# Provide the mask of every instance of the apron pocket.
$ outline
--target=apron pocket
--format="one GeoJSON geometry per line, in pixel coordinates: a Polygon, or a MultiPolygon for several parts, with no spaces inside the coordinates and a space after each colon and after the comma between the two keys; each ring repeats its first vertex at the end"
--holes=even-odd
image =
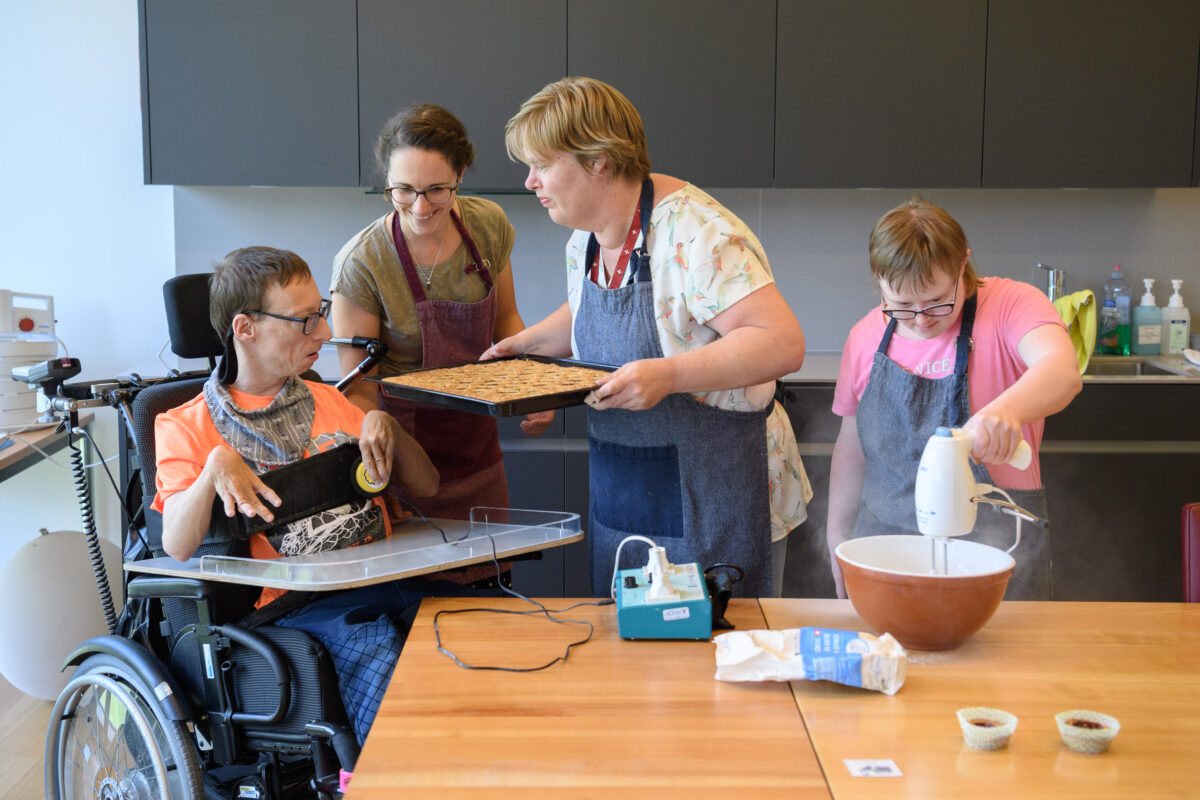
{"type": "Polygon", "coordinates": [[[591,513],[597,521],[610,528],[655,538],[683,538],[683,514],[678,452],[674,445],[645,447],[628,446],[592,438],[590,442],[589,473],[591,513]]]}

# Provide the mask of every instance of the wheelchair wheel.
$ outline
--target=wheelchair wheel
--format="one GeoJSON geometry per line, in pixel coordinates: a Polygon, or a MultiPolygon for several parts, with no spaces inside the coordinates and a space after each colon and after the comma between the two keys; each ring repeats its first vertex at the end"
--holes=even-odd
{"type": "Polygon", "coordinates": [[[104,654],[91,656],[80,666],[59,697],[52,712],[46,743],[44,776],[47,800],[203,800],[204,792],[195,748],[184,723],[162,717],[151,691],[131,668],[118,659],[104,654]]]}

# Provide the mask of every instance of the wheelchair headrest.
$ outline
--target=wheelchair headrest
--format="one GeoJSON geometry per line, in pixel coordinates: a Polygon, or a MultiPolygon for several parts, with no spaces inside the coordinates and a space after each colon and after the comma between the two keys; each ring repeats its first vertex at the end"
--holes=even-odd
{"type": "Polygon", "coordinates": [[[211,272],[179,275],[166,281],[162,287],[172,351],[181,358],[215,358],[223,353],[223,343],[212,326],[209,317],[209,288],[212,276],[211,272]]]}

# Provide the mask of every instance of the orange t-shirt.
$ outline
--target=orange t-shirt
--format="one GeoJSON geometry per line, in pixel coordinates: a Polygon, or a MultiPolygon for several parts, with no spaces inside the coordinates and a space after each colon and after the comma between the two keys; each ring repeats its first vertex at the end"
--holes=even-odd
{"type": "MultiPolygon", "coordinates": [[[[157,493],[150,508],[162,512],[166,498],[189,488],[199,476],[213,448],[226,443],[214,426],[202,393],[186,403],[159,415],[155,421],[156,460],[157,464],[156,483],[157,493]]],[[[340,444],[337,433],[356,437],[360,435],[365,413],[348,400],[334,387],[324,384],[304,381],[314,396],[315,413],[310,440],[309,451],[320,452],[340,444]]],[[[244,410],[264,409],[275,397],[246,394],[231,388],[230,393],[234,402],[244,410]]],[[[249,542],[251,555],[256,558],[269,559],[281,556],[268,541],[265,534],[260,532],[252,535],[249,542]]],[[[284,590],[265,588],[255,606],[262,606],[283,594],[284,590]]],[[[391,534],[391,525],[381,497],[373,501],[381,507],[386,536],[391,534]]]]}

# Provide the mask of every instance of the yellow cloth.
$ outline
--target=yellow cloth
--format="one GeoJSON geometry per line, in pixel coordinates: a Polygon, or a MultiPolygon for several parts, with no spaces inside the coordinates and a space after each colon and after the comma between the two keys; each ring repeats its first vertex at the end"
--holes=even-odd
{"type": "Polygon", "coordinates": [[[1083,290],[1058,299],[1054,301],[1055,308],[1066,323],[1069,335],[1076,352],[1080,374],[1084,372],[1092,355],[1096,341],[1097,307],[1094,294],[1091,290],[1083,290]]]}

